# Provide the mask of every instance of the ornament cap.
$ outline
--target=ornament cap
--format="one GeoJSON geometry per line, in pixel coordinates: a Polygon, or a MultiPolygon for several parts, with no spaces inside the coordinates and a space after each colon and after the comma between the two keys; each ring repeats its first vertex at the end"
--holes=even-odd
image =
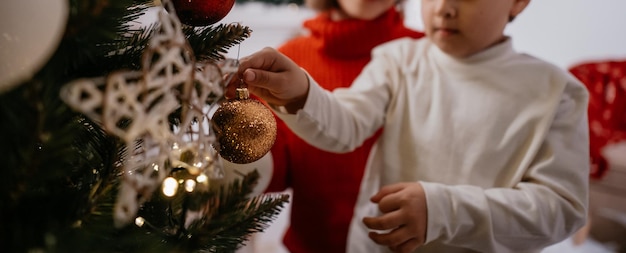
{"type": "Polygon", "coordinates": [[[250,95],[249,96],[249,92],[247,88],[237,88],[236,91],[236,99],[240,100],[244,100],[249,99],[250,95]]]}

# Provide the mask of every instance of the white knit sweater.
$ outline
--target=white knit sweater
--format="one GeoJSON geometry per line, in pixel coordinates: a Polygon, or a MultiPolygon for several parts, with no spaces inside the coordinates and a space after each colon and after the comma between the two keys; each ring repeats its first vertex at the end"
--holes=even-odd
{"type": "Polygon", "coordinates": [[[533,252],[567,237],[584,223],[587,209],[589,154],[587,119],[587,93],[585,87],[564,71],[539,59],[515,52],[510,39],[465,59],[454,58],[446,54],[428,40],[401,39],[384,44],[374,50],[372,60],[349,89],[338,89],[333,93],[323,90],[312,79],[306,104],[297,114],[277,113],[302,138],[323,149],[344,153],[357,147],[380,127],[384,127],[384,133],[372,150],[357,203],[349,237],[349,253],[388,252],[386,248],[377,245],[367,237],[368,230],[362,223],[362,217],[380,215],[377,206],[368,200],[383,186],[399,182],[421,182],[426,192],[428,214],[427,244],[415,252],[533,252]]]}

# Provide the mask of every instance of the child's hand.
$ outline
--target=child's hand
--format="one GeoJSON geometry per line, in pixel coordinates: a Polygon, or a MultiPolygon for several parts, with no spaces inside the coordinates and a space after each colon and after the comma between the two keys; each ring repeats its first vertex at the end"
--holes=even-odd
{"type": "Polygon", "coordinates": [[[270,104],[280,106],[284,106],[291,112],[303,108],[308,92],[308,79],[305,72],[293,61],[276,50],[272,48],[267,47],[251,55],[240,60],[240,62],[238,74],[247,85],[250,92],[260,97],[270,104]]]}
{"type": "Polygon", "coordinates": [[[380,230],[391,230],[387,233],[370,232],[368,236],[378,244],[385,245],[395,252],[411,252],[420,246],[425,242],[426,234],[427,211],[425,195],[424,191],[420,183],[399,183],[383,187],[378,193],[371,198],[371,202],[378,203],[379,208],[383,215],[376,217],[366,217],[362,220],[369,229],[380,230]]]}

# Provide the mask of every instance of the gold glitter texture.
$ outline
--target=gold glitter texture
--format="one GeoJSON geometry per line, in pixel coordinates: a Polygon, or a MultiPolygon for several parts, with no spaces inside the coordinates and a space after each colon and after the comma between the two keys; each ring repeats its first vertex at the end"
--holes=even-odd
{"type": "Polygon", "coordinates": [[[232,99],[225,102],[218,108],[212,118],[212,125],[218,139],[220,145],[219,152],[222,157],[231,163],[244,164],[253,162],[261,158],[269,151],[275,142],[277,129],[275,118],[269,109],[263,104],[257,100],[252,99],[248,99],[247,89],[239,91],[236,99],[232,99]]]}

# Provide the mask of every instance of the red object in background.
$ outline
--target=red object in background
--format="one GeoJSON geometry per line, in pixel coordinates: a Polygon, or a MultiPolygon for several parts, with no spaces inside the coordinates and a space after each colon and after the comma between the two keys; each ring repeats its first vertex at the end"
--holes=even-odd
{"type": "Polygon", "coordinates": [[[606,160],[601,153],[602,149],[609,144],[626,141],[626,61],[607,61],[605,62],[591,62],[578,65],[570,68],[570,72],[580,80],[588,88],[590,96],[588,112],[590,137],[591,173],[591,178],[601,179],[609,168],[606,160]]]}
{"type": "Polygon", "coordinates": [[[181,22],[187,25],[194,26],[207,26],[216,23],[224,18],[230,11],[234,5],[235,0],[172,0],[177,15],[181,22]]]}

